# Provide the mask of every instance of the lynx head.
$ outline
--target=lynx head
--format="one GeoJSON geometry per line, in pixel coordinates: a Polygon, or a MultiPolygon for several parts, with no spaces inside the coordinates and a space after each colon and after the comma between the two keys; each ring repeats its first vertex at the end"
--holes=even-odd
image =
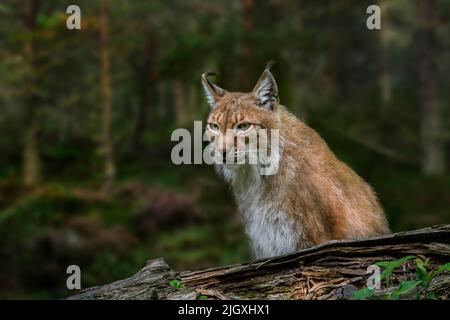
{"type": "Polygon", "coordinates": [[[266,159],[273,139],[275,129],[279,129],[278,100],[278,95],[277,85],[270,69],[269,63],[252,91],[247,93],[229,92],[211,83],[207,77],[213,73],[206,73],[202,75],[202,82],[208,103],[210,107],[210,113],[207,121],[206,134],[210,141],[216,163],[233,163],[238,164],[247,163],[245,159],[252,164],[252,158],[261,157],[261,151],[265,151],[266,159]]]}

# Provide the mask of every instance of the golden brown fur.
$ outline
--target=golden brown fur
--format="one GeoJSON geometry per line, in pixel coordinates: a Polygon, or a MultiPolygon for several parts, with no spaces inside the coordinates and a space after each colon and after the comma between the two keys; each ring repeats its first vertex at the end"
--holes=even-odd
{"type": "MultiPolygon", "coordinates": [[[[362,238],[384,234],[389,232],[388,224],[382,209],[372,188],[351,169],[337,158],[317,133],[290,113],[273,98],[269,105],[261,106],[261,97],[254,92],[248,93],[230,93],[224,91],[217,92],[218,87],[212,87],[213,105],[207,123],[217,125],[220,130],[206,130],[219,153],[236,151],[236,146],[231,142],[241,138],[248,132],[226,133],[226,129],[236,130],[236,125],[240,123],[251,124],[249,132],[263,128],[270,129],[279,129],[282,146],[278,172],[274,175],[259,177],[248,177],[248,171],[234,167],[219,166],[219,171],[228,177],[240,209],[247,219],[247,232],[251,238],[256,257],[262,257],[289,252],[332,240],[362,238]],[[271,231],[272,225],[277,223],[281,225],[271,231]],[[271,234],[263,238],[266,231],[271,234]],[[270,250],[263,246],[271,246],[270,250]],[[255,211],[250,214],[245,211],[255,211]]],[[[276,95],[276,83],[274,89],[276,95]]]]}

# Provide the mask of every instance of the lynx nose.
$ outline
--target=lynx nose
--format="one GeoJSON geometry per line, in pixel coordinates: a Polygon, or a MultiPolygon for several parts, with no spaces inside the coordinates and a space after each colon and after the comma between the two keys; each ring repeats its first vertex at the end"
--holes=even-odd
{"type": "Polygon", "coordinates": [[[228,151],[232,147],[229,142],[233,140],[229,138],[230,137],[220,135],[222,136],[219,136],[216,146],[217,149],[217,153],[219,154],[224,158],[222,159],[226,159],[228,151]]]}

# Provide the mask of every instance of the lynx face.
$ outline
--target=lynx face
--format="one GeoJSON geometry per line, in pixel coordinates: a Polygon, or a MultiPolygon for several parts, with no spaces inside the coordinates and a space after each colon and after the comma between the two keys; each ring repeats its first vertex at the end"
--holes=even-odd
{"type": "Polygon", "coordinates": [[[270,129],[277,129],[277,117],[275,112],[263,109],[259,106],[260,100],[252,93],[226,93],[217,103],[216,107],[212,109],[207,121],[206,132],[214,149],[216,163],[232,163],[241,164],[246,161],[246,163],[256,164],[258,151],[261,148],[265,148],[264,144],[270,136],[270,129]],[[264,136],[268,131],[269,137],[264,136]]]}
{"type": "Polygon", "coordinates": [[[230,165],[237,164],[258,164],[271,162],[268,158],[274,148],[274,129],[279,129],[279,122],[277,110],[277,89],[275,81],[269,70],[266,69],[252,92],[248,93],[230,93],[209,82],[206,76],[209,74],[204,74],[202,78],[207,99],[211,109],[207,122],[206,132],[214,152],[215,163],[230,165]]]}

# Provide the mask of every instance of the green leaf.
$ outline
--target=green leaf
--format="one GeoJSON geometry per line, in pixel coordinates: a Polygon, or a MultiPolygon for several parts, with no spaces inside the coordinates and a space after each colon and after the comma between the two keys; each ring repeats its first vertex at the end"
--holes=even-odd
{"type": "Polygon", "coordinates": [[[422,259],[418,258],[417,257],[416,262],[417,270],[416,275],[421,281],[422,279],[423,285],[426,289],[427,288],[431,280],[431,276],[430,276],[426,267],[428,265],[428,261],[423,261],[422,259]]]}
{"type": "Polygon", "coordinates": [[[434,300],[438,300],[438,298],[434,292],[427,292],[426,295],[426,299],[434,300]]]}
{"type": "Polygon", "coordinates": [[[408,256],[406,256],[397,260],[394,261],[397,266],[398,267],[399,267],[406,262],[412,259],[416,258],[416,256],[412,255],[408,256]]]}
{"type": "Polygon", "coordinates": [[[391,293],[390,297],[392,300],[396,300],[402,296],[403,295],[409,292],[418,286],[423,282],[419,280],[407,280],[409,281],[404,281],[400,283],[399,287],[391,293]]]}
{"type": "Polygon", "coordinates": [[[182,283],[180,283],[182,282],[176,279],[172,279],[174,280],[169,281],[169,285],[172,287],[179,289],[184,287],[182,283]]]}
{"type": "Polygon", "coordinates": [[[390,261],[383,271],[381,275],[380,276],[380,280],[385,279],[388,286],[390,285],[390,279],[394,270],[409,260],[416,258],[417,257],[410,255],[412,256],[406,256],[397,260],[390,261]]]}
{"type": "Polygon", "coordinates": [[[381,262],[376,262],[375,265],[381,267],[387,267],[389,265],[390,261],[379,261],[381,262]]]}
{"type": "Polygon", "coordinates": [[[196,300],[208,300],[208,297],[203,295],[198,295],[200,296],[197,296],[196,300]]]}
{"type": "Polygon", "coordinates": [[[351,298],[353,300],[362,300],[370,298],[374,296],[374,289],[364,288],[354,292],[351,298]]]}
{"type": "Polygon", "coordinates": [[[448,263],[447,263],[438,267],[438,269],[437,269],[432,273],[431,278],[433,278],[440,274],[441,273],[446,271],[450,271],[450,262],[448,263]]]}
{"type": "Polygon", "coordinates": [[[399,300],[400,296],[397,292],[393,291],[395,292],[392,292],[390,296],[389,295],[388,300],[399,300]]]}

